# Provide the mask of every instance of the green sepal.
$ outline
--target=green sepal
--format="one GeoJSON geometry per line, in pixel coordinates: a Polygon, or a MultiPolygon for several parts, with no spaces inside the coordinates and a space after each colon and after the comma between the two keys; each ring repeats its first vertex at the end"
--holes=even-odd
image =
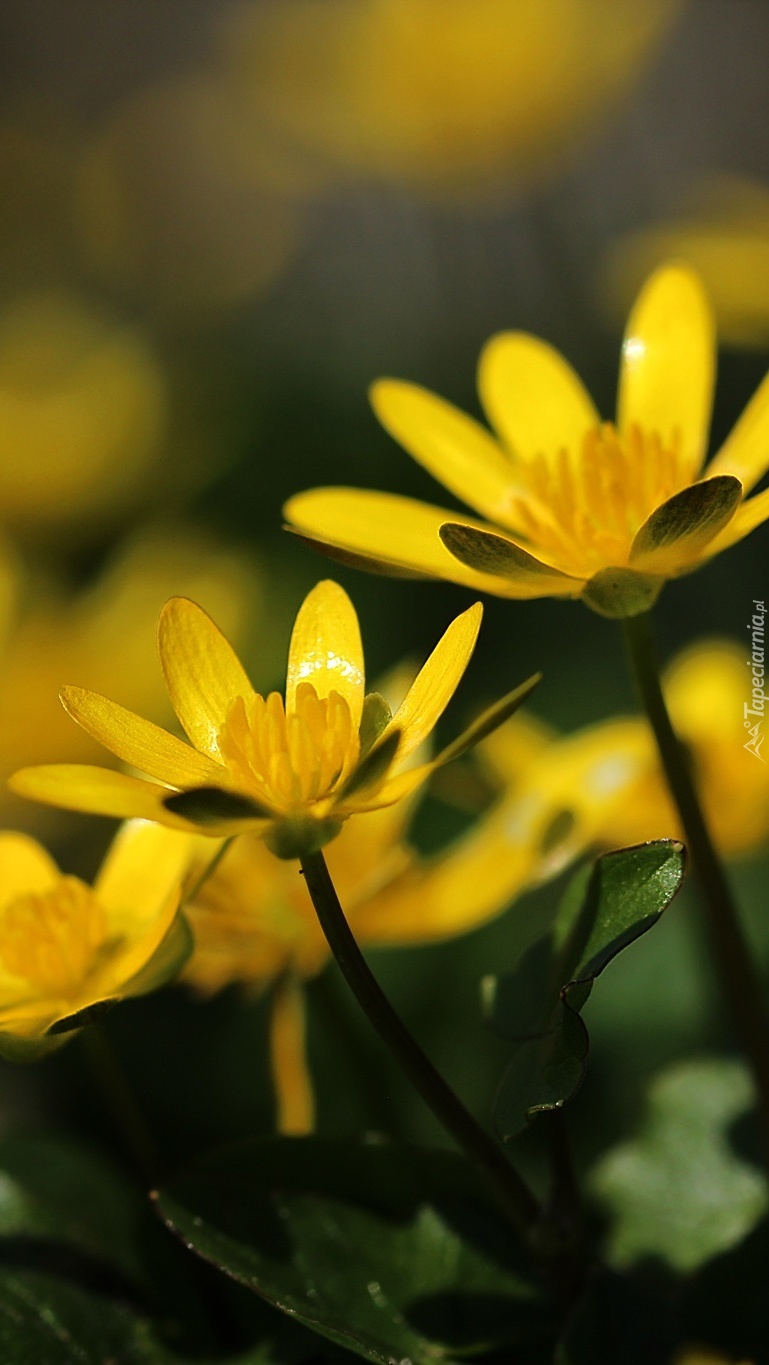
{"type": "Polygon", "coordinates": [[[70,1015],[65,1016],[53,1022],[46,1031],[48,1037],[75,1031],[92,1023],[99,1022],[119,1001],[120,997],[110,997],[92,1003],[70,1015]]]}
{"type": "Polygon", "coordinates": [[[373,692],[366,695],[364,699],[359,730],[360,750],[361,758],[365,757],[392,719],[392,712],[387,700],[379,693],[373,692]]]}
{"type": "Polygon", "coordinates": [[[513,715],[529,697],[544,676],[538,672],[487,708],[453,741],[441,752],[435,762],[441,765],[451,762],[479,743],[513,715]]]}
{"type": "Polygon", "coordinates": [[[623,619],[648,612],[654,605],[665,583],[665,578],[658,575],[645,574],[627,567],[611,567],[599,571],[588,581],[581,595],[584,603],[601,616],[611,619],[623,619]]]}
{"type": "Polygon", "coordinates": [[[517,1044],[495,1101],[495,1123],[501,1136],[507,1140],[522,1132],[535,1114],[562,1107],[576,1094],[584,1076],[589,1043],[588,1034],[579,1016],[596,978],[618,953],[653,926],[681,886],[686,854],[678,841],[663,840],[605,854],[592,865],[581,868],[571,881],[549,932],[527,950],[514,973],[484,981],[482,996],[486,1017],[497,1032],[517,1044]]]}
{"type": "Polygon", "coordinates": [[[338,819],[317,820],[310,817],[300,817],[292,819],[287,818],[276,822],[264,837],[265,845],[273,855],[282,860],[296,860],[318,851],[339,834],[344,822],[338,819]]]}
{"type": "Polygon", "coordinates": [[[511,1360],[536,1341],[551,1342],[550,1314],[541,1282],[479,1176],[463,1157],[445,1150],[427,1151],[382,1142],[370,1143],[314,1138],[272,1139],[238,1144],[202,1159],[157,1196],[159,1210],[171,1229],[195,1252],[315,1332],[378,1365],[447,1363],[499,1346],[511,1360]]]}
{"type": "Polygon", "coordinates": [[[579,591],[580,580],[535,558],[532,554],[503,535],[493,531],[460,523],[446,522],[439,529],[440,539],[452,556],[464,565],[478,572],[519,581],[534,583],[548,579],[563,582],[573,581],[575,596],[579,591]]]}
{"type": "Polygon", "coordinates": [[[275,813],[250,798],[215,786],[190,789],[170,795],[163,800],[163,805],[172,813],[201,826],[216,825],[236,820],[252,821],[256,819],[272,819],[275,813]]]}
{"type": "Polygon", "coordinates": [[[401,729],[395,728],[366,753],[345,783],[336,794],[336,800],[340,803],[370,787],[374,787],[382,782],[393,762],[402,734],[401,729]]]}
{"type": "Polygon", "coordinates": [[[679,1063],[656,1078],[649,1091],[646,1114],[638,1137],[605,1153],[589,1179],[592,1189],[610,1213],[612,1220],[607,1251],[618,1268],[657,1257],[679,1272],[690,1273],[715,1256],[736,1246],[756,1225],[769,1208],[766,1176],[736,1153],[728,1138],[734,1123],[753,1107],[754,1093],[749,1073],[739,1061],[723,1058],[706,1058],[679,1063]]]}
{"type": "Polygon", "coordinates": [[[630,553],[630,563],[660,549],[687,542],[694,553],[709,542],[731,519],[742,498],[743,490],[740,480],[732,475],[717,475],[680,489],[653,511],[636,534],[630,553]]]}

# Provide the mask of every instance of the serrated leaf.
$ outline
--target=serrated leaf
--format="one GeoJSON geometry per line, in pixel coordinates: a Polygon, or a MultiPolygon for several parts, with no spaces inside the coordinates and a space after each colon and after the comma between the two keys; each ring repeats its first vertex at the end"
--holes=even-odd
{"type": "Polygon", "coordinates": [[[589,1043],[587,1032],[579,1017],[595,979],[618,953],[653,926],[679,889],[684,874],[684,849],[678,841],[666,840],[608,853],[575,873],[558,910],[551,931],[530,947],[514,973],[484,982],[484,1002],[489,1023],[503,1036],[518,1043],[499,1089],[495,1105],[495,1124],[505,1140],[519,1134],[536,1114],[561,1107],[575,1095],[583,1080],[589,1043]]]}
{"type": "Polygon", "coordinates": [[[626,1266],[655,1256],[679,1271],[691,1271],[715,1255],[737,1244],[757,1223],[769,1206],[766,1180],[758,1170],[740,1158],[729,1145],[728,1128],[753,1105],[753,1090],[746,1069],[735,1060],[710,1059],[680,1064],[658,1077],[649,1093],[647,1114],[639,1137],[612,1150],[597,1164],[591,1179],[592,1189],[613,1214],[608,1251],[615,1265],[626,1266]]]}
{"type": "Polygon", "coordinates": [[[241,1144],[200,1162],[157,1197],[165,1221],[192,1249],[316,1332],[379,1365],[427,1365],[490,1345],[514,1343],[545,1331],[546,1315],[539,1292],[507,1223],[489,1201],[484,1187],[464,1159],[448,1151],[419,1151],[398,1146],[297,1138],[241,1144]]]}

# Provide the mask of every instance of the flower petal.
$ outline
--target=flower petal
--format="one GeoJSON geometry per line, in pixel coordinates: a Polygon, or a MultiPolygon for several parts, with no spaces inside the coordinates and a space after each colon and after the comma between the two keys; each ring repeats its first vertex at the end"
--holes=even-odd
{"type": "Polygon", "coordinates": [[[173,786],[200,785],[210,780],[222,769],[214,761],[161,728],[100,695],[81,688],[68,686],[61,689],[60,698],[65,710],[91,735],[120,759],[152,777],[173,786]]]}
{"type": "Polygon", "coordinates": [[[397,495],[347,488],[318,488],[295,495],[286,505],[284,511],[293,529],[316,548],[342,563],[395,576],[443,579],[495,595],[510,596],[506,580],[475,572],[459,563],[444,547],[438,535],[440,526],[447,521],[476,526],[480,524],[448,510],[397,495]]]}
{"type": "Polygon", "coordinates": [[[34,839],[24,834],[11,831],[1,831],[0,836],[0,893],[3,903],[7,904],[20,895],[47,891],[58,881],[61,875],[56,864],[44,848],[34,839]]]}
{"type": "Polygon", "coordinates": [[[481,603],[476,603],[452,622],[421,669],[403,701],[371,751],[370,759],[386,744],[391,734],[400,732],[400,737],[392,763],[402,764],[429,735],[451,699],[466,669],[475,646],[483,614],[481,603]]]}
{"type": "Polygon", "coordinates": [[[548,343],[524,333],[510,332],[498,334],[488,341],[480,357],[478,382],[481,399],[490,421],[516,457],[526,460],[539,455],[552,462],[564,448],[575,455],[581,451],[586,432],[600,424],[600,417],[581,381],[567,361],[548,343]]]}
{"type": "Polygon", "coordinates": [[[508,581],[508,595],[523,599],[549,595],[578,597],[584,583],[583,579],[576,578],[542,562],[520,546],[503,535],[484,529],[449,521],[440,526],[440,538],[450,553],[462,563],[473,569],[508,581]]]}
{"type": "Polygon", "coordinates": [[[741,504],[737,509],[732,519],[710,542],[706,548],[706,557],[710,557],[738,542],[769,518],[769,489],[765,489],[741,504]]]}
{"type": "Polygon", "coordinates": [[[307,595],[297,615],[290,640],[286,687],[286,714],[296,710],[296,688],[302,682],[312,683],[320,699],[326,699],[332,690],[338,693],[348,702],[355,731],[360,726],[365,688],[363,651],[358,620],[355,610],[346,592],[332,580],[323,580],[307,595]]]}
{"type": "Polygon", "coordinates": [[[8,786],[17,794],[62,808],[120,818],[136,818],[158,821],[180,829],[190,829],[188,823],[174,818],[163,806],[163,798],[170,794],[167,787],[111,770],[88,765],[56,764],[19,769],[9,780],[8,786]]]}
{"type": "Polygon", "coordinates": [[[698,557],[713,538],[732,518],[742,496],[742,489],[738,479],[723,474],[689,486],[667,500],[652,513],[636,534],[630,553],[631,567],[639,572],[667,576],[675,574],[698,557]]]}
{"type": "Polygon", "coordinates": [[[470,417],[446,401],[417,385],[384,378],[371,387],[370,396],[375,413],[386,430],[441,483],[461,500],[491,520],[503,519],[508,506],[512,472],[509,460],[488,431],[470,417]]]}
{"type": "Polygon", "coordinates": [[[235,696],[251,697],[253,688],[234,650],[204,610],[186,598],[176,597],[166,603],[161,613],[158,626],[158,645],[161,663],[172,704],[185,731],[195,746],[215,759],[219,757],[218,734],[224,722],[229,704],[235,696]]]}
{"type": "Polygon", "coordinates": [[[623,346],[617,418],[620,433],[626,435],[635,424],[645,433],[657,432],[664,448],[678,453],[681,482],[694,479],[700,471],[707,446],[714,381],[715,349],[715,327],[710,305],[699,277],[685,265],[666,265],[654,273],[644,286],[629,316],[623,346]]]}
{"type": "Polygon", "coordinates": [[[742,482],[744,492],[748,492],[763,476],[769,466],[769,375],[767,375],[755,393],[719,451],[707,467],[707,476],[732,474],[742,482]]]}
{"type": "Polygon", "coordinates": [[[407,770],[390,778],[372,796],[369,802],[360,805],[359,810],[373,810],[393,803],[408,795],[431,776],[434,771],[456,758],[482,740],[512,715],[528,697],[541,678],[541,674],[536,674],[483,712],[471,725],[429,762],[407,770]]]}
{"type": "Polygon", "coordinates": [[[183,880],[200,846],[199,838],[141,820],[130,820],[118,830],[94,883],[94,890],[101,904],[108,913],[110,931],[133,937],[158,917],[169,898],[181,890],[183,880]]]}

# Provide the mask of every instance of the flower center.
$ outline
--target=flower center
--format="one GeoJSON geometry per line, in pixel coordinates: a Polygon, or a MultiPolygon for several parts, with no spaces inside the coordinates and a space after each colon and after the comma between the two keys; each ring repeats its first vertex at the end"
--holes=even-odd
{"type": "Polygon", "coordinates": [[[0,957],[8,971],[24,980],[44,995],[71,998],[77,995],[94,964],[95,956],[105,943],[107,930],[105,914],[91,889],[75,877],[64,877],[48,892],[23,894],[4,907],[0,913],[0,957]]]}
{"type": "Polygon", "coordinates": [[[511,497],[511,523],[535,549],[565,571],[588,577],[605,566],[627,566],[634,536],[654,509],[682,487],[677,438],[670,449],[664,448],[656,433],[646,433],[634,424],[623,438],[609,422],[586,433],[579,457],[563,448],[553,461],[540,454],[517,465],[523,488],[511,497]]]}
{"type": "Polygon", "coordinates": [[[283,814],[296,813],[330,795],[353,771],[359,760],[360,744],[346,699],[333,690],[327,698],[319,698],[313,684],[304,681],[297,686],[294,710],[286,715],[282,696],[271,692],[266,699],[256,694],[247,700],[239,696],[231,703],[218,740],[220,753],[236,786],[273,811],[283,814]]]}

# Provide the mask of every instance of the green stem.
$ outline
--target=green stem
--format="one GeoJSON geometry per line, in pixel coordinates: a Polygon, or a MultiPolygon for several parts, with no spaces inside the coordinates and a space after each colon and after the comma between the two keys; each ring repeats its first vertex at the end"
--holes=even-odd
{"type": "Polygon", "coordinates": [[[737,1038],[752,1069],[757,1098],[763,1156],[769,1171],[769,1028],[761,985],[743,934],[730,887],[708,829],[696,791],[686,750],[673,729],[661,689],[649,613],[624,620],[625,639],[636,682],[654,733],[670,791],[677,806],[700,890],[711,949],[725,1000],[737,1038]]]}
{"type": "Polygon", "coordinates": [[[301,866],[311,898],[330,948],[349,986],[371,1023],[435,1116],[469,1158],[494,1186],[498,1199],[521,1237],[529,1243],[540,1215],[538,1203],[499,1146],[476,1121],[423,1052],[396,1013],[371,972],[348,925],[321,851],[301,858],[301,866]]]}
{"type": "Polygon", "coordinates": [[[152,1186],[157,1183],[160,1164],[158,1152],[150,1131],[109,1039],[101,1024],[91,1024],[82,1030],[81,1037],[90,1065],[114,1122],[122,1143],[142,1179],[152,1186]]]}

